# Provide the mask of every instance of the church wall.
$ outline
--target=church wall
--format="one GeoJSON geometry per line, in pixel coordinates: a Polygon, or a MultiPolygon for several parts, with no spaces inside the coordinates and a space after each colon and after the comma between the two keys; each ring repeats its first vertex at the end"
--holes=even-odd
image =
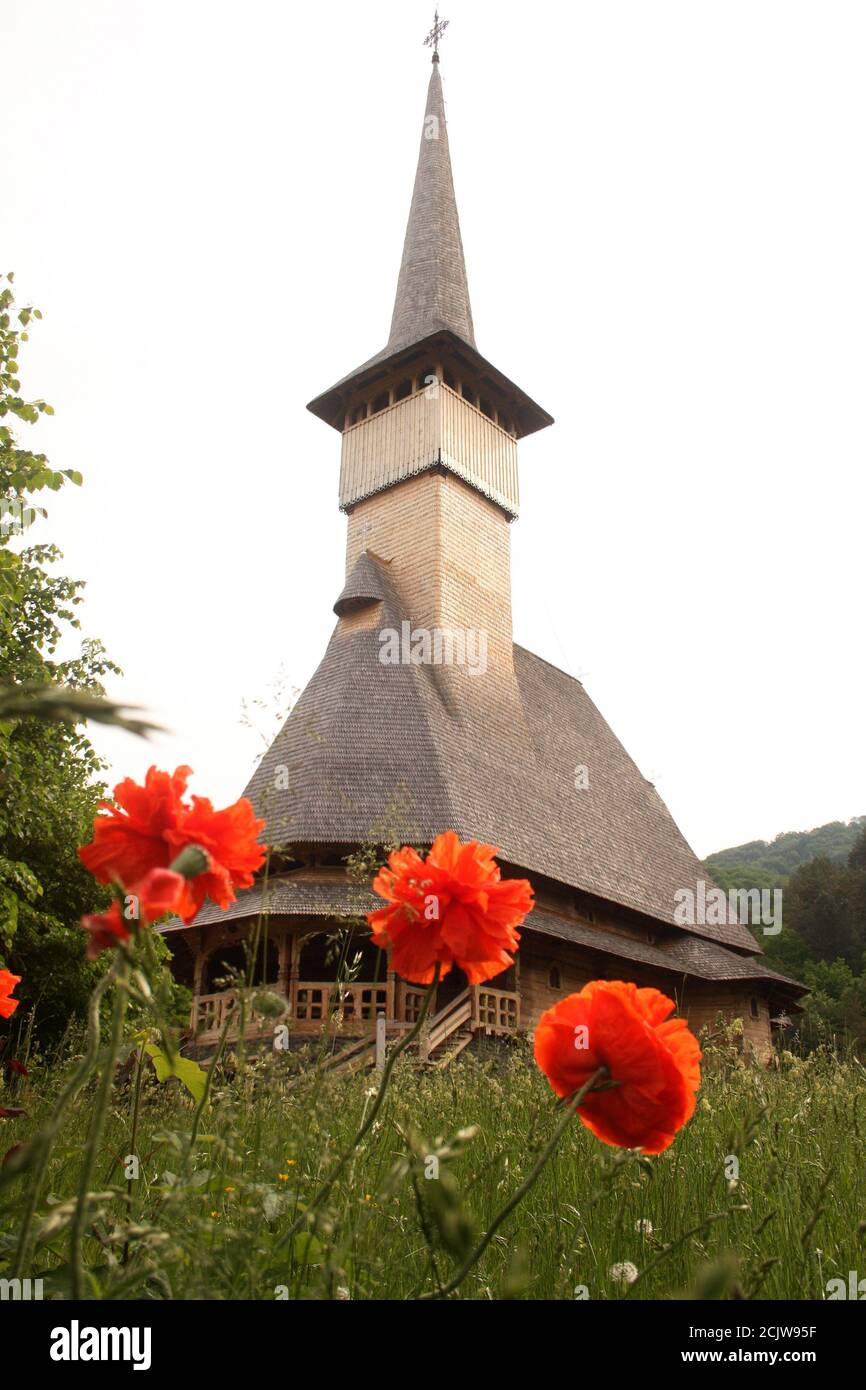
{"type": "Polygon", "coordinates": [[[753,1048],[760,1061],[766,1062],[772,1051],[769,1002],[766,993],[766,985],[760,981],[711,983],[691,979],[686,982],[682,1010],[695,1033],[705,1026],[712,1030],[720,1013],[728,1020],[741,1019],[743,1027],[743,1046],[753,1048]],[[753,1018],[753,1001],[758,1016],[753,1018]]]}
{"type": "Polygon", "coordinates": [[[594,953],[583,947],[553,938],[531,937],[525,932],[519,955],[520,962],[521,1028],[531,1031],[543,1011],[570,993],[577,992],[591,979],[621,979],[645,987],[654,987],[678,1001],[678,1014],[687,1018],[691,1028],[696,1033],[705,1025],[713,1027],[720,1013],[728,1020],[742,1019],[744,1046],[752,1046],[760,1062],[766,1062],[771,1052],[770,1009],[763,982],[711,982],[673,976],[638,963],[594,953]],[[553,968],[559,971],[559,988],[550,982],[553,968]],[[752,1000],[759,1015],[752,1017],[752,1000]]]}
{"type": "Polygon", "coordinates": [[[488,667],[513,672],[510,581],[510,537],[508,521],[499,508],[457,478],[429,470],[356,505],[348,517],[347,578],[364,547],[390,564],[393,578],[407,609],[406,615],[416,627],[470,629],[487,632],[488,667]]]}

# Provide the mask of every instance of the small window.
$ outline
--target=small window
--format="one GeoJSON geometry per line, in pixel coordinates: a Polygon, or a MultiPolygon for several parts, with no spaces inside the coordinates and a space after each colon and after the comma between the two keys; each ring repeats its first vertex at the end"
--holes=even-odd
{"type": "Polygon", "coordinates": [[[412,394],[412,381],[408,379],[399,384],[396,388],[395,393],[395,402],[403,400],[412,394]]]}
{"type": "Polygon", "coordinates": [[[443,380],[446,385],[453,390],[457,390],[457,383],[452,371],[451,373],[446,367],[443,371],[443,380]]]}
{"type": "Polygon", "coordinates": [[[590,903],[582,894],[575,896],[573,902],[574,908],[579,915],[587,922],[595,925],[597,918],[595,909],[590,903]]]}
{"type": "Polygon", "coordinates": [[[464,399],[471,404],[476,405],[476,397],[471,388],[464,383],[462,383],[461,391],[464,399]]]}
{"type": "Polygon", "coordinates": [[[354,414],[353,421],[355,424],[359,423],[365,419],[367,415],[367,405],[363,404],[357,408],[354,414]]]}
{"type": "Polygon", "coordinates": [[[493,406],[488,401],[483,398],[480,398],[478,404],[482,413],[493,421],[495,412],[493,406]]]}
{"type": "Polygon", "coordinates": [[[372,406],[372,413],[377,413],[387,408],[390,402],[388,392],[383,392],[374,399],[372,406]]]}
{"type": "Polygon", "coordinates": [[[760,1015],[759,1002],[756,996],[752,996],[750,1000],[750,1013],[752,1019],[758,1019],[760,1015]]]}
{"type": "Polygon", "coordinates": [[[420,370],[418,384],[420,389],[429,389],[434,381],[439,379],[434,365],[430,365],[420,370]]]}
{"type": "Polygon", "coordinates": [[[550,967],[548,978],[548,984],[551,989],[559,991],[561,988],[561,973],[559,967],[555,964],[550,967]]]}

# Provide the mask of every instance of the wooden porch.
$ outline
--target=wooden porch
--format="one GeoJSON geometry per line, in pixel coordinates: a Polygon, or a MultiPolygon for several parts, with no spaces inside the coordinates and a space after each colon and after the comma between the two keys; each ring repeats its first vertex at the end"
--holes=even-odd
{"type": "MultiPolygon", "coordinates": [[[[409,1030],[418,1019],[425,990],[393,978],[383,983],[357,981],[347,985],[332,981],[292,981],[287,992],[271,986],[262,986],[285,1000],[285,1011],[277,1017],[254,1012],[254,1001],[259,989],[222,991],[194,996],[190,1021],[190,1036],[197,1046],[209,1047],[219,1040],[228,1022],[227,1041],[238,1041],[242,1006],[245,1002],[244,1038],[257,1042],[276,1036],[278,1028],[288,1028],[288,1036],[302,1042],[325,1032],[338,1039],[365,1041],[373,1047],[378,1016],[384,1016],[386,1037],[397,1037],[409,1030]]],[[[513,1036],[520,1030],[520,1004],[518,992],[485,985],[469,986],[440,1005],[436,999],[418,1041],[417,1054],[420,1060],[446,1064],[462,1051],[476,1036],[513,1036]]]]}
{"type": "MultiPolygon", "coordinates": [[[[280,1046],[302,1043],[325,1033],[341,1046],[356,1042],[359,1054],[374,1044],[378,1018],[384,1018],[386,1038],[398,1038],[418,1021],[426,988],[408,983],[386,969],[386,958],[363,930],[350,937],[341,955],[335,956],[335,924],[324,920],[271,917],[260,942],[250,988],[235,986],[232,981],[251,978],[247,947],[252,934],[250,923],[215,924],[183,933],[189,953],[189,981],[193,995],[188,1039],[197,1049],[215,1046],[227,1026],[226,1040],[237,1042],[243,1018],[244,1038],[258,1042],[281,1037],[280,1046]],[[257,1007],[256,996],[269,995],[266,1012],[257,1007]]],[[[439,985],[415,1051],[422,1060],[449,1060],[478,1035],[515,1035],[521,1026],[517,967],[489,984],[470,986],[461,972],[454,970],[439,985]]]]}

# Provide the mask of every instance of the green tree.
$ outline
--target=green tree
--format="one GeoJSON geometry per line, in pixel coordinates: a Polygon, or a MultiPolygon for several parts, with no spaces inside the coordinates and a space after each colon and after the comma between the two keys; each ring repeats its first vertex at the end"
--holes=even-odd
{"type": "Polygon", "coordinates": [[[791,875],[784,895],[784,913],[788,926],[805,942],[811,956],[824,961],[842,959],[852,966],[859,966],[861,947],[852,917],[850,897],[850,877],[847,865],[836,863],[824,857],[818,857],[802,865],[791,875]]]}
{"type": "Polygon", "coordinates": [[[43,717],[43,697],[65,690],[88,700],[99,699],[105,674],[117,671],[98,642],[83,640],[78,654],[67,659],[56,659],[62,636],[79,627],[76,611],[81,601],[81,583],[52,573],[60,554],[53,545],[24,545],[33,520],[46,512],[32,500],[37,493],[81,481],[78,472],[51,470],[44,455],[21,447],[11,425],[16,420],[30,425],[52,410],[43,400],[27,401],[21,396],[17,360],[30,323],[40,312],[28,307],[15,312],[10,275],[0,291],[0,690],[18,700],[13,714],[0,715],[0,961],[23,978],[15,994],[22,1000],[22,1015],[30,1004],[37,1009],[37,1025],[46,1036],[61,1032],[70,1013],[82,1012],[97,969],[84,960],[83,934],[75,927],[82,913],[102,906],[108,899],[77,860],[76,847],[89,837],[91,821],[104,788],[98,782],[101,765],[79,722],[43,717]]]}

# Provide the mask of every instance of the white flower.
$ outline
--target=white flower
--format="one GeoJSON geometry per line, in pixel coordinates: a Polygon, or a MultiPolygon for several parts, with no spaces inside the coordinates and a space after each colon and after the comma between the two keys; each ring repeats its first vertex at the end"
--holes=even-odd
{"type": "Polygon", "coordinates": [[[621,1262],[613,1265],[610,1269],[609,1276],[614,1282],[631,1285],[638,1279],[638,1270],[634,1264],[630,1262],[621,1262]]]}
{"type": "Polygon", "coordinates": [[[335,1293],[336,1299],[342,1301],[349,1300],[351,1296],[348,1288],[344,1286],[337,1286],[335,1293]]]}
{"type": "Polygon", "coordinates": [[[635,1225],[635,1229],[637,1233],[647,1236],[653,1235],[653,1225],[651,1221],[647,1219],[641,1218],[636,1221],[635,1225]]]}

